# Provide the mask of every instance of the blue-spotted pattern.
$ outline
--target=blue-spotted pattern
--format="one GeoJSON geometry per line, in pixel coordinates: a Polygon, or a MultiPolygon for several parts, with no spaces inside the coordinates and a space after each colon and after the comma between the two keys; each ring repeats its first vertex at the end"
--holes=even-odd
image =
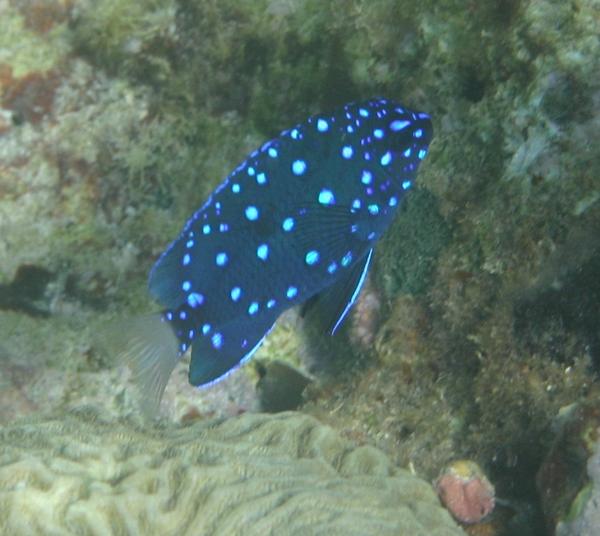
{"type": "Polygon", "coordinates": [[[177,355],[193,347],[189,378],[193,385],[208,384],[220,378],[252,355],[283,311],[318,294],[327,298],[332,316],[328,328],[334,333],[356,298],[366,274],[375,244],[389,226],[402,198],[412,186],[420,163],[426,155],[432,135],[432,126],[428,114],[413,111],[387,99],[376,99],[346,105],[332,113],[316,115],[288,130],[250,154],[223,182],[186,224],[182,232],[159,259],[150,274],[149,287],[152,296],[165,307],[161,319],[170,326],[177,339],[177,355]]]}

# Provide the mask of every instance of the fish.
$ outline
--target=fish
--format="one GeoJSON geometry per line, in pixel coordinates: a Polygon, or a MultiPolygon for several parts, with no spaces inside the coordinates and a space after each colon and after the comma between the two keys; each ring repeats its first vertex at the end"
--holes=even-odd
{"type": "Polygon", "coordinates": [[[335,335],[356,300],[371,263],[375,245],[389,227],[405,195],[413,188],[419,165],[426,156],[434,132],[430,116],[382,97],[347,104],[332,112],[316,114],[286,130],[249,154],[224,180],[185,224],[179,235],[162,253],[149,273],[148,292],[162,308],[158,314],[143,319],[133,328],[134,370],[147,399],[158,405],[168,380],[178,360],[191,348],[189,383],[195,386],[210,386],[249,360],[284,311],[300,304],[318,304],[327,331],[335,335]]]}

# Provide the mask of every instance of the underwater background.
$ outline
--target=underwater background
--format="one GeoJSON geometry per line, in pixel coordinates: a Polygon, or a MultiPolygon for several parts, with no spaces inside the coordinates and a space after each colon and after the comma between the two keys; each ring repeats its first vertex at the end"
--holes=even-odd
{"type": "Polygon", "coordinates": [[[600,149],[600,2],[594,0],[423,1],[363,0],[0,0],[0,534],[153,534],[600,535],[600,149]],[[149,270],[189,216],[252,149],[308,116],[379,95],[429,113],[436,133],[416,182],[376,250],[364,289],[341,330],[331,338],[316,321],[286,312],[250,363],[213,387],[199,390],[188,384],[189,355],[175,369],[154,422],[141,416],[135,386],[110,325],[158,310],[146,290],[149,270]]]}

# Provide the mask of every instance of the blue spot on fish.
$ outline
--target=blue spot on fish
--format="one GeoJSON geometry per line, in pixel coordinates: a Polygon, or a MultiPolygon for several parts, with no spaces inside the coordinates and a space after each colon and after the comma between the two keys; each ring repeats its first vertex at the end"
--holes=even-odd
{"type": "Polygon", "coordinates": [[[315,250],[312,250],[307,253],[305,257],[305,261],[307,265],[314,265],[318,262],[320,257],[319,253],[315,250]]]}
{"type": "Polygon", "coordinates": [[[335,198],[333,193],[328,189],[324,189],[319,192],[318,199],[319,203],[323,204],[324,205],[333,205],[335,202],[335,198]]]}
{"type": "Polygon", "coordinates": [[[219,252],[216,256],[215,260],[217,265],[220,266],[224,266],[227,264],[228,258],[227,254],[223,252],[219,252]]]}
{"type": "Polygon", "coordinates": [[[191,346],[192,352],[189,379],[193,385],[210,385],[250,358],[283,312],[298,303],[322,303],[327,331],[334,333],[355,301],[366,276],[374,248],[389,226],[404,197],[413,185],[418,167],[426,155],[433,133],[431,121],[427,114],[412,111],[386,99],[373,99],[347,105],[328,114],[320,114],[294,126],[249,155],[211,195],[186,223],[181,234],[165,251],[152,269],[149,280],[150,294],[164,307],[161,317],[164,327],[173,339],[172,347],[175,358],[167,357],[163,347],[149,354],[148,366],[153,366],[148,385],[160,394],[174,365],[161,367],[151,360],[176,358],[191,346]],[[322,294],[324,299],[310,300],[322,294]],[[168,376],[156,379],[156,373],[168,376]]]}
{"type": "Polygon", "coordinates": [[[369,212],[369,213],[374,216],[378,215],[379,213],[379,206],[376,204],[371,204],[367,207],[369,212]]]}
{"type": "Polygon", "coordinates": [[[288,232],[292,230],[294,226],[295,223],[293,218],[289,217],[288,217],[286,218],[285,218],[282,224],[282,227],[284,231],[288,232]]]}
{"type": "Polygon", "coordinates": [[[187,300],[188,305],[193,308],[199,307],[203,303],[204,299],[203,295],[202,295],[198,293],[192,293],[188,295],[187,300]]]}
{"type": "Polygon", "coordinates": [[[260,259],[264,261],[268,259],[269,248],[267,244],[261,244],[257,249],[257,255],[260,259]]]}
{"type": "Polygon", "coordinates": [[[407,127],[411,124],[411,122],[407,120],[395,120],[390,123],[390,128],[393,132],[397,132],[407,127]]]}
{"type": "Polygon", "coordinates": [[[320,118],[317,122],[317,128],[320,132],[324,132],[328,130],[329,126],[327,121],[324,119],[320,118]]]}
{"type": "Polygon", "coordinates": [[[297,295],[298,291],[297,287],[294,286],[290,286],[286,291],[286,295],[288,299],[292,299],[297,295]]]}
{"type": "Polygon", "coordinates": [[[367,170],[363,170],[361,178],[361,182],[366,185],[367,185],[371,184],[372,180],[372,174],[371,172],[367,170]]]}
{"type": "Polygon", "coordinates": [[[238,301],[241,295],[241,291],[240,287],[236,287],[238,286],[234,287],[233,287],[230,292],[230,296],[233,301],[236,302],[238,301]]]}
{"type": "Polygon", "coordinates": [[[306,171],[307,168],[306,163],[304,160],[295,160],[292,164],[292,170],[295,175],[303,175],[306,171]]]}
{"type": "Polygon", "coordinates": [[[250,206],[246,207],[245,212],[246,218],[251,221],[254,221],[258,219],[259,213],[258,209],[254,206],[250,206]]]}
{"type": "Polygon", "coordinates": [[[212,344],[215,349],[220,349],[222,345],[223,339],[221,333],[215,333],[211,338],[211,340],[212,344]]]}

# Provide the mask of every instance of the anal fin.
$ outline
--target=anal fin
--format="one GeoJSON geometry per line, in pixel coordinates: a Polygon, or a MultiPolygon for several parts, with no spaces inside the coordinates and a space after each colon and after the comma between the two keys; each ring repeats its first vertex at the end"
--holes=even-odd
{"type": "Polygon", "coordinates": [[[273,326],[277,316],[264,312],[263,317],[249,318],[238,318],[223,325],[213,327],[210,332],[195,339],[192,345],[192,358],[189,371],[189,380],[192,385],[201,386],[208,386],[222,379],[249,359],[259,347],[273,326]]]}

